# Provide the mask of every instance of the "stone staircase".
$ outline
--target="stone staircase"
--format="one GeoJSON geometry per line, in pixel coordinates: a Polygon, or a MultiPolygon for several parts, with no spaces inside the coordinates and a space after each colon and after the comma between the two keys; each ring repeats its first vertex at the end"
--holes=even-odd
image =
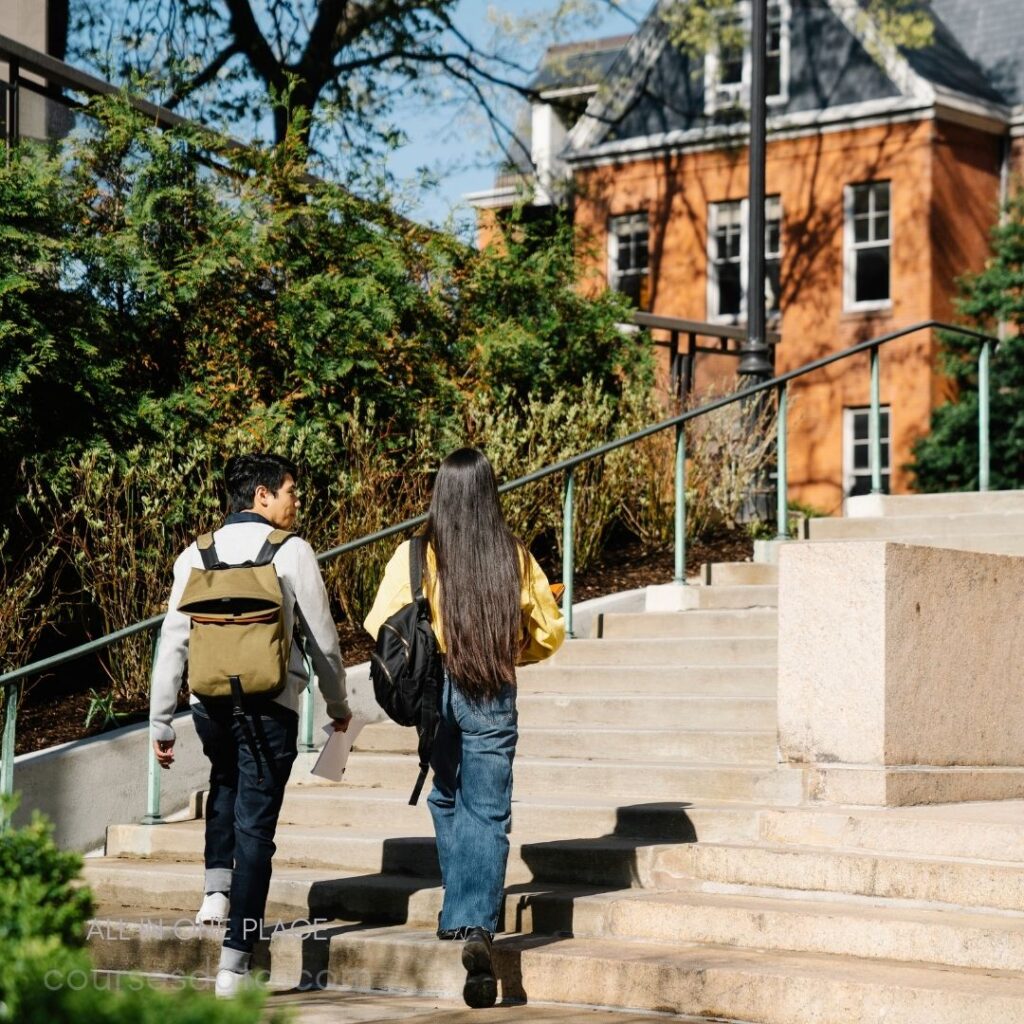
{"type": "MultiPolygon", "coordinates": [[[[520,732],[507,889],[495,961],[504,999],[654,1011],[757,1024],[1013,1024],[1024,1021],[1024,801],[895,808],[845,807],[809,803],[803,769],[778,764],[776,749],[776,569],[750,563],[711,566],[689,596],[690,612],[607,614],[596,619],[593,638],[570,641],[553,660],[520,672],[520,732]]],[[[388,723],[363,730],[343,785],[316,784],[298,764],[284,804],[267,921],[280,923],[264,956],[274,986],[314,985],[458,997],[464,979],[457,946],[433,938],[441,897],[429,812],[405,803],[415,772],[410,734],[388,723]]],[[[202,821],[182,820],[160,826],[123,825],[110,828],[105,857],[87,859],[86,876],[101,907],[90,943],[98,968],[209,975],[216,964],[221,932],[189,926],[202,885],[202,821]]],[[[897,536],[934,537],[939,514],[949,542],[1024,536],[1024,495],[901,499],[874,517],[833,521],[877,537],[888,519],[897,536]]]]}

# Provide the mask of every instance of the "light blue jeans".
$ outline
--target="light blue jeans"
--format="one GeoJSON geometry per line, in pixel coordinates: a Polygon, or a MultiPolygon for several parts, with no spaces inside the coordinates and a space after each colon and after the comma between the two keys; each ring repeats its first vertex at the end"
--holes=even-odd
{"type": "Polygon", "coordinates": [[[511,821],[512,769],[518,735],[514,686],[505,686],[494,699],[475,702],[462,695],[446,673],[440,697],[440,720],[432,754],[434,784],[428,800],[433,819],[445,894],[439,926],[442,930],[481,927],[492,934],[496,931],[504,888],[511,821]]]}

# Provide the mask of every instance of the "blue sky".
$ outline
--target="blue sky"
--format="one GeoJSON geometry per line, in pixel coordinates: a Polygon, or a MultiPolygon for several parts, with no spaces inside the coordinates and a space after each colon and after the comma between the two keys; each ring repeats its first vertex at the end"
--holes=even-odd
{"type": "MultiPolygon", "coordinates": [[[[399,204],[404,214],[421,222],[471,231],[475,214],[462,200],[462,195],[491,187],[501,156],[488,123],[478,105],[454,95],[447,101],[399,100],[390,120],[408,140],[388,156],[387,165],[399,188],[399,204]],[[436,183],[425,188],[425,178],[436,183]]],[[[453,23],[483,51],[495,51],[512,58],[523,68],[535,70],[548,45],[632,32],[654,0],[459,0],[453,23]]],[[[509,90],[490,98],[500,102],[500,116],[513,125],[526,104],[509,90]]],[[[107,0],[115,27],[133,0],[107,0]]],[[[268,121],[252,127],[262,139],[273,135],[268,121]]],[[[244,126],[229,123],[224,130],[244,138],[249,132],[244,126]]],[[[531,74],[519,75],[525,84],[531,74]]],[[[374,168],[366,168],[372,180],[374,168]]]]}
{"type": "MultiPolygon", "coordinates": [[[[410,141],[391,155],[388,166],[399,181],[407,183],[408,215],[419,221],[443,224],[450,215],[463,229],[472,221],[472,211],[461,202],[463,194],[491,187],[499,156],[488,128],[479,114],[443,105],[427,108],[413,103],[399,110],[396,121],[410,141]],[[415,185],[420,167],[428,169],[438,181],[437,187],[422,189],[415,185]]],[[[630,32],[636,27],[634,19],[647,11],[647,0],[619,0],[626,14],[616,12],[605,0],[590,4],[591,16],[570,19],[554,41],[566,42],[630,32]]],[[[552,11],[556,0],[497,0],[461,0],[458,22],[481,44],[490,40],[495,30],[495,16],[505,12],[521,17],[552,11]]],[[[517,50],[517,57],[525,66],[536,67],[550,36],[546,40],[538,38],[517,50]]],[[[515,106],[510,96],[503,114],[514,120],[515,106]]]]}

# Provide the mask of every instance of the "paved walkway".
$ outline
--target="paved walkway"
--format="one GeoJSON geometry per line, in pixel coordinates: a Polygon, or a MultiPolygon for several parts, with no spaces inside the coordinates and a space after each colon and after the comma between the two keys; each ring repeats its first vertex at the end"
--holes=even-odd
{"type": "Polygon", "coordinates": [[[368,994],[331,991],[291,992],[270,995],[267,1004],[268,1011],[286,1008],[290,1010],[295,1024],[374,1024],[378,1022],[411,1021],[417,1024],[461,1024],[489,1020],[497,1024],[578,1024],[649,1024],[661,1020],[685,1021],[695,1019],[654,1014],[621,1013],[602,1010],[537,1004],[502,1006],[489,1010],[470,1010],[462,1004],[441,999],[419,998],[381,994],[368,994]]]}

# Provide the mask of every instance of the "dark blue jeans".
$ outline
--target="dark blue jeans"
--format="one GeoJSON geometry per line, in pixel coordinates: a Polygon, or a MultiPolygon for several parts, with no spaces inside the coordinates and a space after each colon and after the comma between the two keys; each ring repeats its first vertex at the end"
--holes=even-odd
{"type": "Polygon", "coordinates": [[[440,720],[432,755],[434,786],[427,801],[433,817],[444,890],[440,929],[479,927],[495,933],[504,889],[511,820],[512,770],[518,734],[514,686],[507,686],[493,699],[476,702],[467,699],[446,675],[440,698],[440,720]]]}
{"type": "Polygon", "coordinates": [[[209,792],[206,804],[205,857],[207,890],[221,887],[209,879],[230,879],[230,910],[224,946],[248,953],[261,936],[275,847],[274,839],[285,788],[297,751],[298,716],[289,709],[267,700],[247,704],[247,717],[262,763],[262,785],[253,755],[239,723],[233,720],[231,708],[215,701],[192,705],[195,727],[211,765],[209,792]]]}

